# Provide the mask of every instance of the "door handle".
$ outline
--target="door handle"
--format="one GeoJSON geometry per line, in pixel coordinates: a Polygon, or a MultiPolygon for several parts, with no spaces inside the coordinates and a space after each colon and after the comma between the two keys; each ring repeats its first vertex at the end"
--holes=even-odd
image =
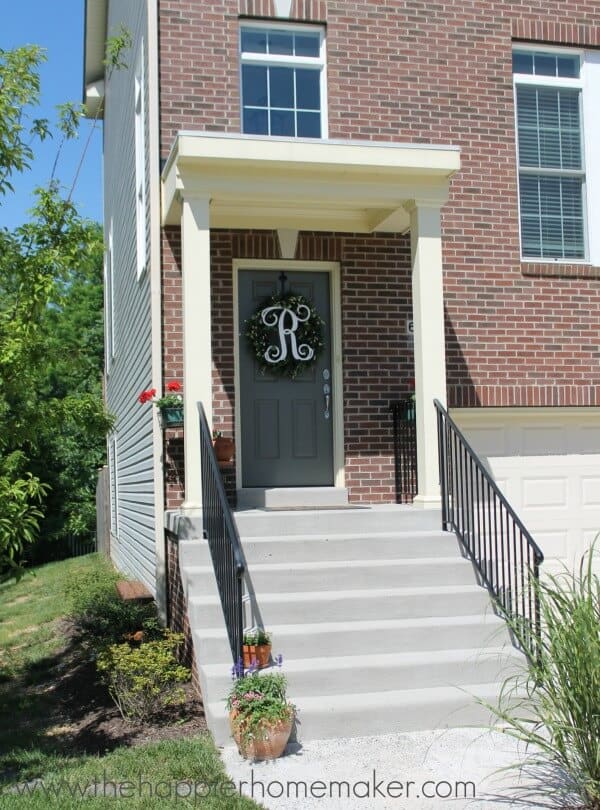
{"type": "Polygon", "coordinates": [[[324,415],[325,419],[329,419],[330,415],[331,393],[331,387],[327,383],[323,386],[323,390],[325,402],[325,406],[324,415]]]}
{"type": "Polygon", "coordinates": [[[328,413],[330,409],[330,402],[331,398],[330,394],[326,394],[325,397],[325,409],[326,413],[328,413]]]}

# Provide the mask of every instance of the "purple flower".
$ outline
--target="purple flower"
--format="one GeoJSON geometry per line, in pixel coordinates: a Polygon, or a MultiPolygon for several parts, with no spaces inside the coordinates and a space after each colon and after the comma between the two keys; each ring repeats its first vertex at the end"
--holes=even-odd
{"type": "Polygon", "coordinates": [[[282,668],[283,658],[282,654],[278,654],[275,659],[276,664],[278,668],[282,668]]]}
{"type": "Polygon", "coordinates": [[[231,671],[231,676],[233,680],[244,677],[244,669],[243,662],[242,658],[239,658],[236,663],[232,666],[231,671]]]}

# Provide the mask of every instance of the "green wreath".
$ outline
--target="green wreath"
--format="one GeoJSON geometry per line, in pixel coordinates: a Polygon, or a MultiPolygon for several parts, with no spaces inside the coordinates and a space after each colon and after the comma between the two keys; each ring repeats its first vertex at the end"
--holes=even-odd
{"type": "Polygon", "coordinates": [[[245,321],[245,335],[262,374],[271,373],[294,380],[302,370],[314,366],[322,353],[325,345],[323,331],[325,324],[310,300],[294,292],[275,294],[263,300],[251,317],[245,321]],[[289,311],[282,324],[281,316],[284,309],[289,311]],[[281,329],[288,331],[281,336],[281,329]]]}

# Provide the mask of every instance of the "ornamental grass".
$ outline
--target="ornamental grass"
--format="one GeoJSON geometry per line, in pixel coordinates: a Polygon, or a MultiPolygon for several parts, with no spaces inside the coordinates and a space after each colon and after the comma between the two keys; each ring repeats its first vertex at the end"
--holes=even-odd
{"type": "MultiPolygon", "coordinates": [[[[556,775],[558,787],[553,788],[562,807],[600,810],[600,579],[594,569],[598,562],[593,548],[583,557],[577,574],[565,571],[556,576],[547,575],[535,586],[541,610],[541,636],[538,656],[532,661],[527,675],[509,679],[505,682],[498,706],[491,707],[501,724],[500,730],[527,744],[526,766],[531,765],[556,775]]],[[[518,642],[526,642],[525,632],[518,622],[507,618],[508,623],[518,642]]]]}

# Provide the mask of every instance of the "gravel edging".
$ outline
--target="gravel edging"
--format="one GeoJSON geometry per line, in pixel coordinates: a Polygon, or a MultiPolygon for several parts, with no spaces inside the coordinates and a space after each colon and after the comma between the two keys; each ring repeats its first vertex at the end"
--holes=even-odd
{"type": "Polygon", "coordinates": [[[227,771],[238,788],[243,780],[241,792],[268,808],[279,810],[338,810],[390,810],[451,808],[455,810],[486,810],[493,807],[509,810],[552,807],[556,794],[545,775],[543,780],[532,771],[505,770],[516,762],[525,763],[525,747],[507,735],[489,730],[472,728],[410,733],[361,738],[307,741],[303,746],[289,746],[287,755],[273,762],[249,763],[240,757],[235,747],[227,747],[220,752],[227,771]],[[444,795],[434,798],[436,792],[444,795]]]}

